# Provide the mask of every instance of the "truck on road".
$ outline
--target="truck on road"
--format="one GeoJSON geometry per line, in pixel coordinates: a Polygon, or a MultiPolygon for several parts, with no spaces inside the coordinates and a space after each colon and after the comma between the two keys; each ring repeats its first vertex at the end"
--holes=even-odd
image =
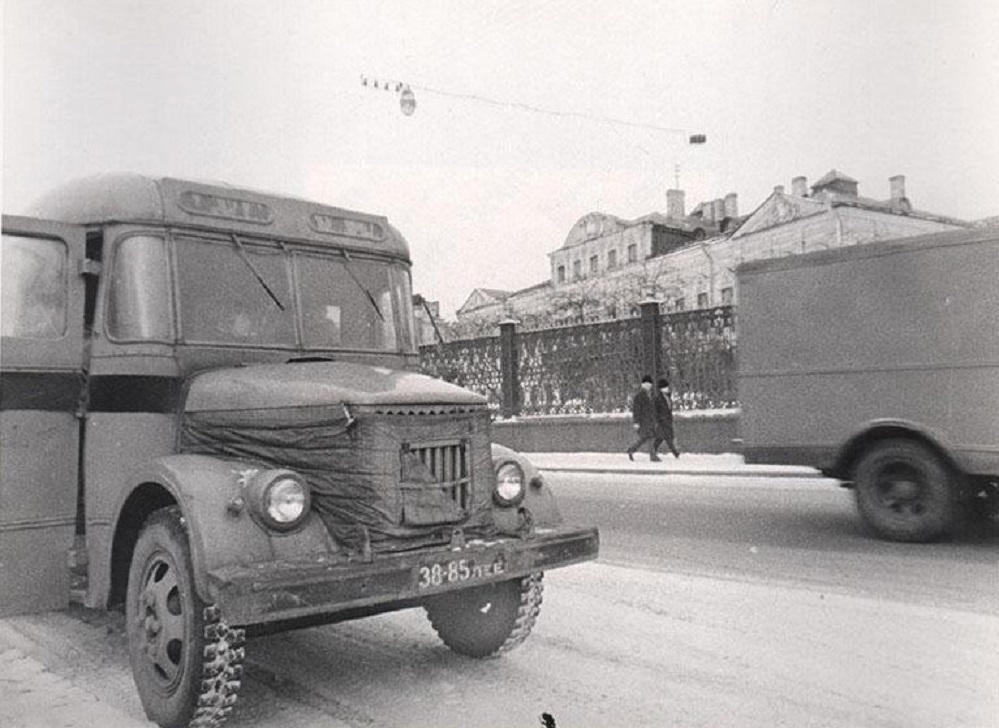
{"type": "Polygon", "coordinates": [[[89,608],[124,610],[130,664],[147,717],[166,728],[219,725],[237,698],[246,636],[422,606],[444,644],[465,656],[486,657],[511,649],[528,637],[539,612],[544,571],[596,558],[600,540],[596,528],[565,525],[550,487],[525,457],[490,442],[490,414],[485,397],[421,374],[413,313],[408,244],[384,217],[222,184],[115,174],[71,182],[42,199],[29,216],[3,216],[0,280],[0,615],[65,607],[72,595],[89,608]]]}
{"type": "Polygon", "coordinates": [[[747,462],[809,465],[853,488],[860,517],[880,537],[902,541],[929,541],[955,532],[970,509],[995,514],[999,484],[999,228],[982,228],[952,231],[745,263],[738,268],[738,382],[744,455],[747,462]]]}

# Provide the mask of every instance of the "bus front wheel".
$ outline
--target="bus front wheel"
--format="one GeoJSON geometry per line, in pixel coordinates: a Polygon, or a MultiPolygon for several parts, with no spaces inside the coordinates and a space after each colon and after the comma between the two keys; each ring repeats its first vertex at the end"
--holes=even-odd
{"type": "Polygon", "coordinates": [[[540,610],[543,587],[543,573],[539,572],[522,578],[470,588],[433,597],[424,606],[433,627],[444,644],[458,654],[479,658],[496,656],[521,644],[532,630],[540,610]]]}
{"type": "Polygon", "coordinates": [[[220,618],[218,609],[203,602],[195,591],[188,538],[179,508],[173,506],[153,512],[142,527],[132,558],[126,596],[126,618],[129,658],[138,693],[148,718],[164,728],[182,728],[219,725],[232,709],[240,683],[243,631],[229,628],[220,618]]]}

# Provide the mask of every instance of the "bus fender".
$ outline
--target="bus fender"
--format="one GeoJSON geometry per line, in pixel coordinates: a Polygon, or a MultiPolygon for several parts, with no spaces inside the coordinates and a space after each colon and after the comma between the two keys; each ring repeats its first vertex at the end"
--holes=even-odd
{"type": "MultiPolygon", "coordinates": [[[[250,517],[240,499],[246,478],[260,470],[259,464],[220,459],[210,456],[181,454],[158,457],[131,479],[133,484],[123,495],[116,511],[114,534],[114,549],[127,551],[125,570],[127,579],[127,563],[142,523],[151,512],[173,501],[180,509],[189,538],[196,589],[203,600],[209,604],[217,601],[208,575],[212,570],[227,564],[272,561],[274,552],[270,534],[250,517]]],[[[123,564],[112,557],[113,582],[120,577],[123,564]]]]}

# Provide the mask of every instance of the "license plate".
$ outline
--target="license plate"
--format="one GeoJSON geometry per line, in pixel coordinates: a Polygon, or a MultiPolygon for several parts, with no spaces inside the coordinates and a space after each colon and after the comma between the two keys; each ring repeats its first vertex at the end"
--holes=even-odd
{"type": "Polygon", "coordinates": [[[451,584],[481,580],[500,575],[505,574],[505,561],[502,556],[496,556],[494,560],[487,562],[481,562],[471,558],[450,559],[431,562],[417,567],[417,586],[420,590],[451,584]]]}

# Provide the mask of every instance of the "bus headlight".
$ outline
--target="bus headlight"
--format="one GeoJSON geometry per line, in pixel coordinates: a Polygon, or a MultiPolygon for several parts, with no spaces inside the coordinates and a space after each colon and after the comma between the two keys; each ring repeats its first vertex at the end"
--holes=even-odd
{"type": "Polygon", "coordinates": [[[525,477],[523,469],[515,462],[507,461],[498,466],[496,473],[496,487],[494,493],[494,499],[498,505],[506,507],[517,505],[523,500],[525,487],[525,477]]]}
{"type": "Polygon", "coordinates": [[[296,527],[302,522],[309,511],[311,501],[309,487],[299,475],[289,470],[266,470],[256,475],[248,486],[248,500],[254,513],[267,527],[281,531],[286,531],[296,527]]]}

